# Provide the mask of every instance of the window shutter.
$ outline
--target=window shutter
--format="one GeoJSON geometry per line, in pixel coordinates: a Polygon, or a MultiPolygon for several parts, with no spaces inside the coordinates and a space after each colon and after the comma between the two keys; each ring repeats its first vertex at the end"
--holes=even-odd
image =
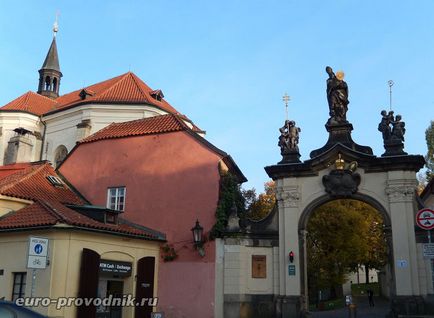
{"type": "MultiPolygon", "coordinates": [[[[84,248],[82,252],[79,287],[78,297],[83,298],[93,298],[97,297],[97,293],[99,277],[99,273],[100,255],[96,252],[90,249],[84,248]]],[[[77,307],[77,311],[76,318],[96,318],[96,307],[91,305],[92,306],[87,306],[84,304],[81,306],[77,307]]]]}
{"type": "MultiPolygon", "coordinates": [[[[155,257],[144,257],[139,260],[137,266],[136,294],[136,302],[140,303],[142,298],[148,298],[148,299],[153,297],[154,285],[155,259],[155,257]]],[[[150,318],[153,308],[150,306],[148,306],[148,302],[147,300],[143,306],[135,306],[135,318],[150,318]]]]}

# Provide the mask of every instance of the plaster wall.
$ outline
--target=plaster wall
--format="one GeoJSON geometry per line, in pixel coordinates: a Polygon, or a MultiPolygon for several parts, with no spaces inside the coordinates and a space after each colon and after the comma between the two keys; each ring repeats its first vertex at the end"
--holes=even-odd
{"type": "MultiPolygon", "coordinates": [[[[43,125],[41,124],[38,116],[22,112],[0,112],[0,128],[1,126],[0,135],[0,165],[4,164],[5,153],[7,149],[9,140],[15,135],[14,129],[21,127],[26,129],[32,132],[37,132],[43,135],[43,125]]],[[[33,145],[30,157],[31,161],[35,161],[39,160],[40,152],[40,142],[35,136],[31,135],[32,136],[28,136],[33,145]]],[[[18,158],[18,162],[23,162],[19,160],[21,158],[18,158]]]]}
{"type": "Polygon", "coordinates": [[[216,258],[215,241],[210,241],[205,244],[205,257],[201,258],[193,247],[191,230],[197,218],[203,227],[205,234],[209,233],[215,222],[215,212],[218,200],[220,178],[218,164],[221,158],[184,131],[171,133],[106,140],[79,145],[60,168],[60,172],[93,204],[105,206],[107,201],[107,188],[112,187],[126,186],[125,217],[132,221],[166,233],[168,241],[175,249],[179,257],[172,262],[161,262],[159,286],[159,309],[169,312],[177,313],[190,317],[213,317],[216,303],[215,286],[215,264],[216,258]]]}
{"type": "MultiPolygon", "coordinates": [[[[112,235],[89,233],[64,229],[53,231],[38,231],[14,233],[0,233],[0,249],[4,255],[14,255],[14,257],[0,259],[0,269],[4,269],[4,275],[0,277],[0,298],[4,296],[6,300],[11,300],[14,272],[27,272],[25,297],[30,297],[32,283],[32,270],[27,268],[28,240],[30,236],[49,238],[49,255],[50,265],[45,269],[37,269],[33,297],[48,297],[55,299],[62,297],[77,297],[78,295],[81,255],[83,248],[89,248],[99,253],[102,259],[132,262],[132,273],[130,277],[124,279],[124,294],[135,294],[135,279],[138,259],[147,256],[159,257],[159,243],[157,242],[128,238],[112,235]]],[[[75,318],[75,306],[56,309],[53,304],[48,307],[40,306],[32,309],[50,317],[75,318]]],[[[122,317],[133,318],[133,307],[123,307],[122,317]]],[[[156,262],[154,292],[157,297],[158,275],[158,262],[156,262]]]]}
{"type": "MultiPolygon", "coordinates": [[[[59,145],[64,145],[68,150],[69,153],[76,144],[78,133],[77,125],[84,120],[90,120],[91,129],[87,132],[90,135],[114,122],[123,122],[150,117],[167,113],[149,105],[118,105],[88,104],[69,109],[56,113],[44,116],[43,119],[46,123],[47,127],[46,132],[46,136],[43,151],[43,158],[53,163],[55,151],[59,145]]],[[[82,136],[87,138],[87,135],[82,136]]]]}
{"type": "Polygon", "coordinates": [[[10,212],[16,211],[34,202],[31,201],[15,198],[10,197],[2,195],[0,195],[0,217],[10,212]]]}

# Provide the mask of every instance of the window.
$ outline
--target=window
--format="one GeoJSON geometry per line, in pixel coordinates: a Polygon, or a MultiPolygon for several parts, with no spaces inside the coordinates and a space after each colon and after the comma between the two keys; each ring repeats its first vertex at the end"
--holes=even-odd
{"type": "Polygon", "coordinates": [[[13,302],[18,298],[24,297],[25,293],[26,283],[26,272],[16,272],[18,273],[13,273],[14,277],[12,295],[12,302],[13,302]]]}
{"type": "Polygon", "coordinates": [[[107,208],[115,210],[124,211],[125,207],[125,202],[126,188],[124,187],[118,187],[114,188],[108,188],[107,203],[107,208]]]}

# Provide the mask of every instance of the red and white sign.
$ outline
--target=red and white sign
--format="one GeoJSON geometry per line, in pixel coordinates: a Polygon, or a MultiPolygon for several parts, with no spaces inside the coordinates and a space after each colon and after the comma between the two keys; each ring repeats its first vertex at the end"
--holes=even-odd
{"type": "Polygon", "coordinates": [[[417,212],[416,217],[416,222],[419,227],[426,230],[430,230],[434,228],[434,211],[430,209],[422,209],[417,212]]]}

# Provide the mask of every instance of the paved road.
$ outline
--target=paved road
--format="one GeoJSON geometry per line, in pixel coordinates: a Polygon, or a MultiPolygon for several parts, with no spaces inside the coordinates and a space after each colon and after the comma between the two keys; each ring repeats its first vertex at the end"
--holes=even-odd
{"type": "MultiPolygon", "coordinates": [[[[374,297],[375,307],[369,307],[368,298],[366,297],[356,297],[352,300],[357,306],[357,318],[384,318],[389,311],[390,304],[387,300],[378,297],[374,297]]],[[[348,318],[349,316],[348,307],[336,310],[312,312],[309,317],[314,318],[348,318]]]]}

